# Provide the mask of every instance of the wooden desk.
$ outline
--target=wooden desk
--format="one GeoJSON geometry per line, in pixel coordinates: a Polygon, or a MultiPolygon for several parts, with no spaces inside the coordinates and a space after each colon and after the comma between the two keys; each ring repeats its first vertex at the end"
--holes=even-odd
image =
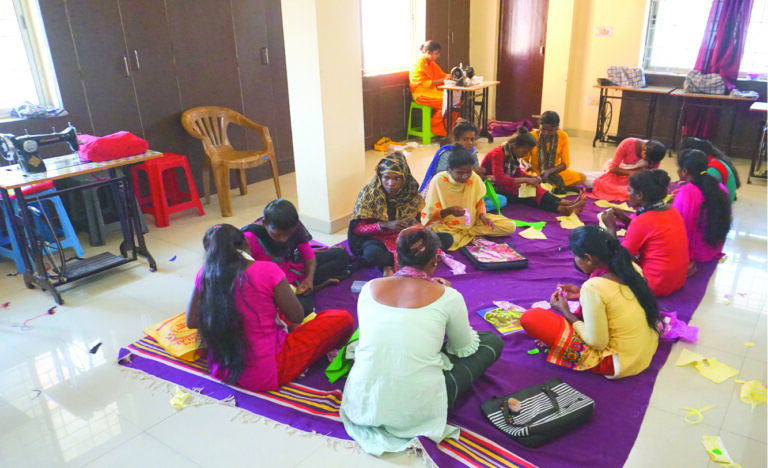
{"type": "Polygon", "coordinates": [[[649,86],[643,88],[629,87],[624,87],[612,85],[595,85],[594,88],[600,89],[600,97],[595,135],[592,145],[594,147],[597,141],[606,142],[618,143],[618,138],[615,136],[609,136],[608,133],[612,119],[612,104],[609,100],[620,100],[625,99],[623,92],[629,92],[648,93],[651,97],[646,118],[645,138],[651,140],[657,100],[659,95],[668,95],[674,91],[675,87],[649,86]],[[609,95],[610,90],[622,92],[621,95],[609,95]]]}
{"type": "Polygon", "coordinates": [[[685,115],[685,111],[687,107],[694,107],[704,109],[722,109],[723,105],[730,103],[731,113],[731,122],[729,126],[726,147],[726,154],[730,154],[732,138],[737,110],[738,104],[746,102],[753,102],[757,98],[751,98],[727,95],[712,95],[697,93],[687,93],[681,89],[676,89],[669,95],[682,99],[682,104],[679,111],[674,135],[673,136],[673,148],[677,149],[678,142],[682,140],[682,122],[685,115]]]}
{"type": "MultiPolygon", "coordinates": [[[[479,136],[483,136],[487,137],[489,142],[493,143],[493,136],[489,133],[487,128],[488,114],[487,102],[488,104],[489,87],[500,85],[500,81],[482,81],[481,83],[469,86],[442,85],[439,88],[447,92],[447,101],[451,107],[453,103],[453,91],[462,91],[460,111],[460,115],[464,118],[474,123],[478,128],[480,132],[479,136]],[[481,91],[480,96],[475,95],[477,91],[481,91]],[[476,112],[476,107],[481,108],[476,112]]],[[[443,120],[447,135],[450,137],[453,129],[452,109],[447,116],[444,113],[443,120]]]]}
{"type": "Polygon", "coordinates": [[[159,152],[149,151],[143,154],[102,162],[78,164],[74,166],[54,169],[40,174],[26,174],[16,165],[0,168],[0,189],[3,193],[2,200],[10,219],[11,228],[16,238],[25,266],[24,281],[26,286],[31,289],[35,286],[52,294],[57,304],[63,304],[62,299],[56,287],[135,260],[141,255],[147,258],[151,271],[156,271],[156,263],[146,247],[139,219],[139,213],[134,199],[130,176],[118,176],[116,168],[142,162],[162,156],[159,152]],[[51,248],[37,234],[30,210],[22,190],[26,186],[91,173],[108,169],[110,179],[54,192],[49,194],[33,194],[28,197],[37,201],[68,192],[106,185],[111,186],[115,195],[124,240],[120,245],[120,257],[106,252],[88,258],[63,260],[59,264],[46,268],[45,255],[51,260],[53,251],[58,256],[58,251],[51,248]],[[13,202],[8,194],[10,190],[14,191],[18,210],[14,209],[13,202]]]}
{"type": "Polygon", "coordinates": [[[750,106],[749,110],[753,112],[758,112],[763,114],[762,123],[762,128],[759,146],[757,152],[753,154],[749,171],[747,183],[751,183],[751,178],[756,177],[766,179],[767,177],[765,172],[760,176],[759,171],[765,161],[768,165],[768,152],[766,139],[768,135],[768,127],[766,127],[766,115],[768,115],[768,103],[764,102],[755,102],[750,106]]]}

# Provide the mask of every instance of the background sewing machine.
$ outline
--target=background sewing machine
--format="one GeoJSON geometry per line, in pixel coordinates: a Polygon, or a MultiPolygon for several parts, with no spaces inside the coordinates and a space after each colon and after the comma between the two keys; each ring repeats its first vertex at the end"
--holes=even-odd
{"type": "Polygon", "coordinates": [[[50,167],[64,167],[79,163],[77,152],[79,146],[75,127],[69,125],[64,131],[47,134],[15,136],[11,134],[0,134],[0,154],[11,164],[18,164],[25,173],[42,173],[47,171],[46,165],[39,153],[40,147],[57,143],[67,143],[73,154],[48,159],[47,162],[50,167]]]}
{"type": "Polygon", "coordinates": [[[457,86],[468,86],[470,83],[470,81],[475,75],[473,67],[469,66],[464,67],[462,62],[459,65],[451,69],[451,78],[455,81],[457,86]]]}

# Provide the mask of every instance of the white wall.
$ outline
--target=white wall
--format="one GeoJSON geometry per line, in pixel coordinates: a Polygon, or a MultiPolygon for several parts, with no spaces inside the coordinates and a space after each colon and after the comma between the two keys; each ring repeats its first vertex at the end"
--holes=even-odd
{"type": "Polygon", "coordinates": [[[566,119],[566,101],[568,74],[569,66],[571,62],[571,41],[573,26],[574,0],[549,0],[546,36],[546,46],[542,92],[541,112],[548,111],[555,111],[561,116],[561,127],[565,128],[568,123],[566,119]]]}
{"type": "MultiPolygon", "coordinates": [[[[471,0],[470,5],[470,41],[469,60],[477,75],[483,76],[485,80],[495,80],[497,75],[499,18],[500,0],[471,0]]],[[[496,89],[492,87],[489,92],[489,110],[488,115],[489,119],[495,118],[496,89]]]]}
{"type": "Polygon", "coordinates": [[[359,0],[282,0],[283,29],[286,52],[286,61],[299,209],[303,221],[308,227],[324,232],[334,232],[346,225],[359,189],[366,183],[361,69],[362,71],[359,0]]]}

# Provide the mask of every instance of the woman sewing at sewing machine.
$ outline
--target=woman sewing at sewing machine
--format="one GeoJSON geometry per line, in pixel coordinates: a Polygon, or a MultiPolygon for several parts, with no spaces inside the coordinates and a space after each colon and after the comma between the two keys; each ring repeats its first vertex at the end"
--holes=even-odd
{"type": "Polygon", "coordinates": [[[431,130],[434,135],[441,136],[446,136],[446,131],[443,125],[443,117],[442,112],[444,91],[439,88],[449,76],[441,68],[435,61],[440,58],[441,45],[433,40],[428,40],[418,48],[422,55],[412,67],[409,74],[409,82],[413,100],[418,103],[427,105],[435,110],[431,118],[431,130]]]}

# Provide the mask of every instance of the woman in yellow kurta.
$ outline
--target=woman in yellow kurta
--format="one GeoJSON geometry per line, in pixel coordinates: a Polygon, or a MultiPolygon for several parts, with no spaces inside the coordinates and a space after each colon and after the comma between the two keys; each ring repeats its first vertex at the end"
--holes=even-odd
{"type": "Polygon", "coordinates": [[[431,117],[431,130],[434,135],[441,136],[447,136],[443,123],[442,111],[444,90],[438,88],[448,76],[435,61],[440,57],[441,46],[437,41],[429,40],[420,46],[419,50],[423,54],[412,67],[409,74],[409,83],[414,102],[425,104],[436,110],[431,117]]]}
{"type": "Polygon", "coordinates": [[[555,186],[554,193],[564,193],[568,190],[579,191],[575,186],[585,181],[585,174],[569,169],[569,143],[567,134],[558,129],[560,121],[559,115],[553,111],[545,111],[539,119],[539,129],[531,132],[537,141],[537,146],[532,149],[524,159],[529,161],[532,167],[530,171],[540,176],[542,180],[555,186]]]}
{"type": "Polygon", "coordinates": [[[486,209],[483,198],[486,192],[482,179],[473,170],[474,161],[470,153],[461,147],[451,151],[447,170],[436,174],[431,181],[427,190],[425,207],[421,214],[421,221],[437,233],[449,233],[453,238],[453,242],[449,250],[456,250],[469,243],[475,236],[508,236],[516,230],[514,221],[501,216],[486,213],[486,209]]]}

